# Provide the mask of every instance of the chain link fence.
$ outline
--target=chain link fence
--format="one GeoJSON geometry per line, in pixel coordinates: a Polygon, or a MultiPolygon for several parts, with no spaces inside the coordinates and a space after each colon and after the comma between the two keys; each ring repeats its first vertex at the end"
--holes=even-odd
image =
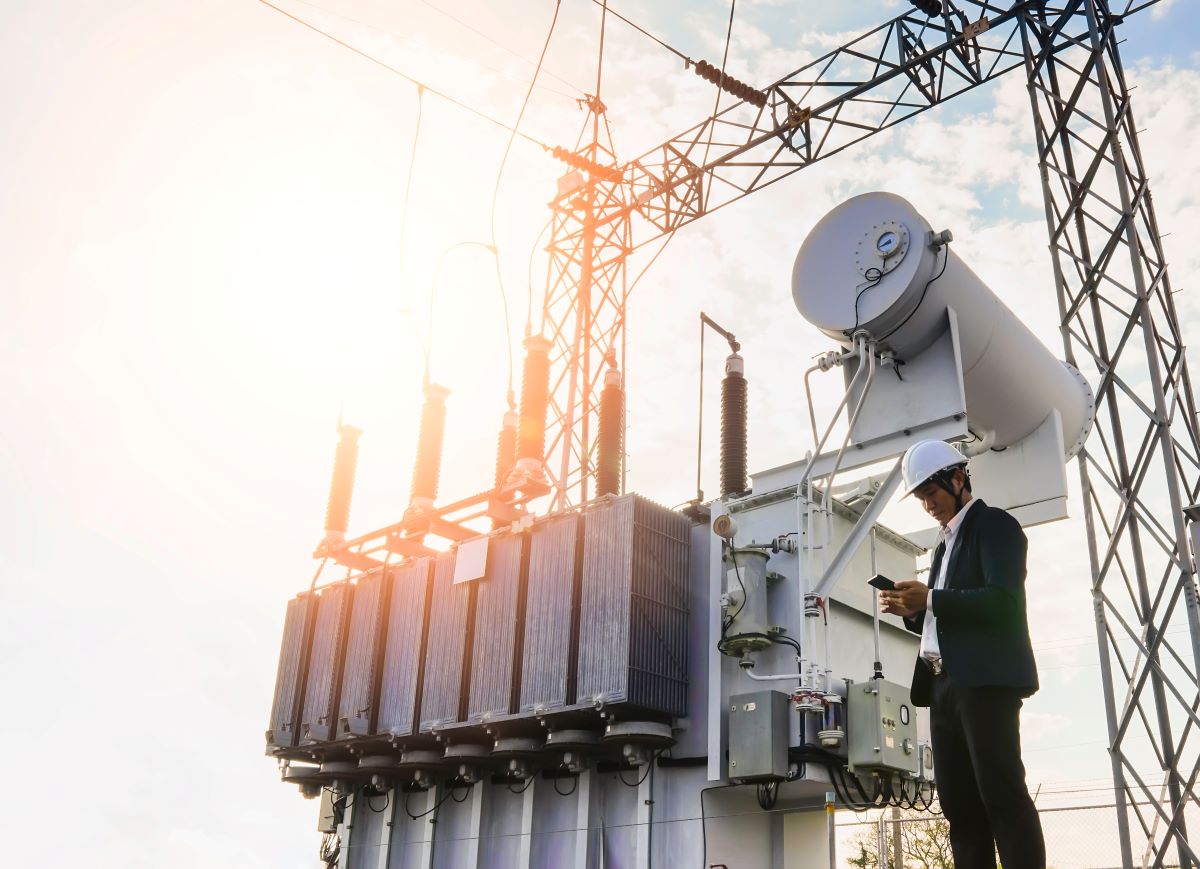
{"type": "MultiPolygon", "coordinates": [[[[839,867],[865,869],[954,869],[946,820],[939,815],[892,809],[856,816],[859,820],[837,823],[837,861],[839,867]]],[[[1112,804],[1043,808],[1039,812],[1046,841],[1048,869],[1118,869],[1122,866],[1116,806],[1112,804]]],[[[1140,804],[1137,809],[1127,808],[1134,867],[1178,867],[1178,854],[1172,849],[1156,860],[1155,846],[1163,841],[1164,821],[1155,822],[1156,813],[1152,804],[1140,804]]],[[[1200,836],[1200,810],[1186,814],[1189,835],[1193,830],[1200,836]]]]}

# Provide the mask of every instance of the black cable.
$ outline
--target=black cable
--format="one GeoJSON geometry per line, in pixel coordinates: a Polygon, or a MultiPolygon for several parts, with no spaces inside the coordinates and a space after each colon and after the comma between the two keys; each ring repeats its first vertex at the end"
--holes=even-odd
{"type": "Polygon", "coordinates": [[[379,809],[375,808],[371,801],[373,797],[379,796],[380,794],[367,794],[364,789],[364,795],[366,798],[366,802],[368,809],[375,813],[381,813],[385,811],[389,808],[391,791],[388,789],[382,794],[385,798],[385,804],[383,808],[379,809]]]}
{"type": "Polygon", "coordinates": [[[510,775],[509,780],[507,783],[507,787],[510,792],[514,794],[522,794],[527,791],[535,778],[531,775],[525,780],[524,786],[518,789],[513,787],[513,780],[510,775]]]}
{"type": "Polygon", "coordinates": [[[924,287],[916,305],[898,326],[897,326],[878,340],[882,342],[902,328],[920,307],[925,297],[930,286],[944,274],[948,260],[948,249],[949,243],[942,245],[943,255],[943,259],[942,266],[938,273],[929,280],[924,287]]]}
{"type": "MultiPolygon", "coordinates": [[[[701,165],[707,165],[709,155],[717,125],[717,119],[722,92],[720,85],[715,88],[716,93],[712,115],[712,121],[701,165]]],[[[736,0],[731,0],[731,5],[726,37],[720,70],[721,76],[719,81],[724,82],[731,38],[732,28],[734,20],[736,7],[736,0]]]]}
{"type": "MultiPolygon", "coordinates": [[[[266,0],[257,0],[263,5],[323,36],[358,55],[417,86],[422,87],[437,96],[482,119],[510,131],[514,131],[512,127],[457,99],[391,66],[297,16],[266,0]]],[[[523,138],[547,151],[552,151],[551,146],[525,133],[515,133],[523,138]]]]}
{"type": "Polygon", "coordinates": [[[729,616],[722,633],[728,629],[744,609],[748,597],[748,593],[744,584],[736,558],[735,548],[731,537],[729,545],[731,553],[731,560],[734,566],[735,574],[742,592],[742,599],[736,612],[729,616]]]}
{"type": "Polygon", "coordinates": [[[559,788],[558,783],[559,779],[557,777],[552,780],[554,789],[557,794],[564,797],[571,796],[576,790],[578,786],[578,776],[572,774],[572,786],[570,790],[564,791],[559,788]]]}
{"type": "Polygon", "coordinates": [[[864,274],[868,282],[857,294],[855,298],[855,321],[854,326],[850,333],[851,338],[858,329],[860,322],[859,302],[864,293],[878,285],[882,281],[883,273],[878,269],[873,267],[866,270],[864,274]]]}
{"type": "Polygon", "coordinates": [[[618,776],[622,784],[634,788],[638,787],[645,781],[658,758],[664,750],[660,750],[652,755],[646,766],[646,769],[638,780],[632,784],[625,779],[623,769],[618,769],[618,776]]]}
{"type": "Polygon", "coordinates": [[[700,800],[702,835],[702,847],[703,859],[702,866],[706,867],[710,864],[708,862],[706,820],[707,821],[704,799],[705,794],[713,790],[737,787],[738,785],[730,783],[726,784],[708,787],[701,790],[700,795],[700,800]]]}
{"type": "Polygon", "coordinates": [[[459,803],[465,802],[469,795],[473,787],[473,783],[465,783],[466,787],[464,792],[464,796],[460,799],[454,795],[456,788],[455,784],[452,784],[449,791],[454,802],[459,803]]]}
{"type": "Polygon", "coordinates": [[[779,781],[761,783],[757,786],[756,793],[756,798],[759,805],[763,810],[768,811],[774,808],[777,801],[778,795],[779,781]]]}
{"type": "Polygon", "coordinates": [[[612,15],[669,51],[689,64],[693,63],[691,58],[673,47],[634,22],[620,14],[607,5],[606,0],[591,0],[595,4],[607,8],[607,13],[612,15]]]}
{"type": "Polygon", "coordinates": [[[409,808],[409,802],[412,792],[410,791],[405,800],[405,811],[410,819],[415,820],[428,815],[437,810],[453,793],[453,783],[451,783],[446,792],[435,804],[434,806],[424,812],[414,815],[409,808]]]}

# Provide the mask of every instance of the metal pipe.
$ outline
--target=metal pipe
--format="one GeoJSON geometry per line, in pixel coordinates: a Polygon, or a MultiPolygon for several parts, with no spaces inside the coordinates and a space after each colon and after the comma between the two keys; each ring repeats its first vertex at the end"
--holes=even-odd
{"type": "Polygon", "coordinates": [[[847,538],[839,549],[817,585],[814,592],[822,598],[826,596],[848,565],[867,535],[874,527],[887,503],[898,489],[901,475],[901,462],[899,458],[876,495],[866,506],[847,538]]]}
{"type": "MultiPolygon", "coordinates": [[[[742,670],[749,679],[756,681],[764,682],[771,681],[794,681],[799,682],[800,676],[799,672],[762,675],[755,674],[751,669],[742,670]]],[[[798,655],[796,658],[797,663],[801,663],[802,659],[798,655]]]]}
{"type": "Polygon", "coordinates": [[[836,869],[836,837],[834,792],[830,791],[825,793],[825,807],[827,820],[829,859],[829,865],[830,869],[836,869]]]}
{"type": "MultiPolygon", "coordinates": [[[[883,678],[880,649],[881,642],[880,629],[879,592],[872,587],[872,609],[874,644],[874,678],[883,678]]],[[[876,527],[872,526],[870,537],[870,558],[872,577],[877,573],[876,527]]]]}
{"type": "Polygon", "coordinates": [[[832,417],[829,427],[816,445],[814,451],[809,458],[804,470],[800,476],[797,484],[799,488],[804,485],[816,459],[820,454],[821,449],[832,432],[833,425],[840,416],[842,410],[846,405],[858,379],[864,372],[864,369],[861,365],[854,375],[832,417]]]}
{"type": "Polygon", "coordinates": [[[865,358],[868,372],[856,407],[849,416],[846,435],[836,456],[834,464],[830,471],[822,476],[828,478],[828,483],[825,487],[823,499],[824,505],[827,511],[831,508],[833,480],[840,468],[841,463],[853,432],[853,428],[863,408],[876,372],[874,352],[869,350],[869,342],[865,340],[862,343],[862,354],[865,358]]]}

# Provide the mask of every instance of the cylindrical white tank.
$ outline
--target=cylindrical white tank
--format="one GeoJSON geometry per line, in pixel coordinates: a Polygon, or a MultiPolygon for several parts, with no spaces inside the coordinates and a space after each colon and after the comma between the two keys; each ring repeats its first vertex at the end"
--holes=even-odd
{"type": "Polygon", "coordinates": [[[919,354],[947,329],[946,309],[952,307],[957,315],[968,421],[976,433],[994,436],[993,448],[1014,444],[1034,431],[1054,407],[1062,416],[1065,456],[1075,455],[1090,427],[1094,404],[1089,386],[1074,368],[1056,359],[948,246],[931,247],[931,226],[907,200],[889,193],[875,192],[854,197],[827,213],[807,236],[797,256],[792,273],[793,298],[802,316],[829,336],[849,347],[854,328],[864,329],[902,360],[919,354]]]}

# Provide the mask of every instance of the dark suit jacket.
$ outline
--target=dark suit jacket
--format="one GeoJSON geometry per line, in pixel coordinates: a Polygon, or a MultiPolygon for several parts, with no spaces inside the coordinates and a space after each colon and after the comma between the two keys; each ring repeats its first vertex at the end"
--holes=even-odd
{"type": "MultiPolygon", "coordinates": [[[[1025,589],[1027,541],[1019,522],[1008,513],[976,499],[961,524],[950,559],[945,587],[931,592],[943,665],[957,686],[999,686],[1017,688],[1026,697],[1038,690],[1038,678],[1028,632],[1025,589]]],[[[915,706],[929,706],[932,674],[926,663],[917,659],[910,695],[915,706]]],[[[926,613],[922,611],[903,622],[910,631],[921,634],[926,613]]],[[[937,576],[945,546],[940,544],[935,552],[930,571],[930,585],[937,576]]]]}

